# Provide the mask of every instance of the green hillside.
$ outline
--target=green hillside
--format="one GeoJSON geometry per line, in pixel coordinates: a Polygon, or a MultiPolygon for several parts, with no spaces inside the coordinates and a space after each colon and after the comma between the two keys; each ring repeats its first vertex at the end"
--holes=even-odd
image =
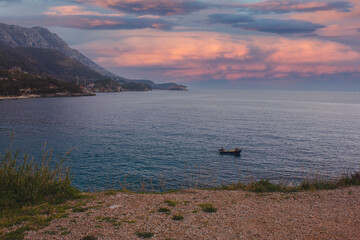
{"type": "Polygon", "coordinates": [[[48,96],[60,93],[66,93],[67,95],[76,94],[80,95],[84,94],[83,90],[74,84],[70,83],[63,82],[47,77],[42,77],[34,75],[29,74],[21,71],[12,71],[0,70],[0,96],[18,96],[35,95],[48,96]]]}
{"type": "Polygon", "coordinates": [[[0,70],[7,70],[15,67],[19,67],[24,71],[34,74],[38,74],[63,81],[76,83],[78,81],[87,81],[88,83],[103,79],[104,76],[90,69],[79,62],[64,55],[56,50],[52,49],[26,48],[13,48],[2,45],[0,48],[0,70]]]}

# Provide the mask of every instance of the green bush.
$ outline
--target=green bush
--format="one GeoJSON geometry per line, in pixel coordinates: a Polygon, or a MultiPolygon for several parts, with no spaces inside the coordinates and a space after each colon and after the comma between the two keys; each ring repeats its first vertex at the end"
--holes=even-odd
{"type": "Polygon", "coordinates": [[[248,186],[249,190],[255,192],[273,192],[282,191],[281,186],[272,184],[269,180],[260,180],[257,182],[253,183],[248,186]]]}
{"type": "Polygon", "coordinates": [[[51,150],[46,152],[44,151],[41,164],[37,164],[32,157],[31,161],[25,153],[24,160],[19,160],[18,151],[13,152],[11,148],[3,155],[0,154],[0,210],[1,216],[7,209],[20,208],[23,206],[38,204],[45,202],[61,203],[67,200],[76,198],[80,192],[71,185],[71,180],[69,174],[69,169],[63,169],[63,165],[65,158],[58,162],[53,169],[50,166],[52,154],[51,150]]]}

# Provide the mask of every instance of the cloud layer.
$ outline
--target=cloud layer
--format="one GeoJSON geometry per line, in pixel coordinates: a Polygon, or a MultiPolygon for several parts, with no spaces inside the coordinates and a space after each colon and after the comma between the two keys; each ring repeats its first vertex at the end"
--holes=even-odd
{"type": "Polygon", "coordinates": [[[334,10],[342,12],[347,12],[351,10],[352,4],[347,1],[318,1],[296,0],[271,0],[269,1],[262,2],[251,4],[245,4],[240,6],[240,11],[243,11],[260,14],[267,14],[274,13],[279,14],[293,12],[310,12],[325,11],[329,11],[334,10]]]}
{"type": "Polygon", "coordinates": [[[279,79],[291,79],[336,74],[360,73],[360,53],[349,47],[334,42],[308,39],[290,39],[279,37],[266,37],[259,39],[255,37],[239,38],[233,35],[208,33],[203,32],[163,34],[159,32],[156,36],[144,36],[132,35],[118,41],[101,41],[89,43],[82,46],[82,50],[91,55],[99,56],[95,61],[112,69],[119,68],[142,68],[161,69],[163,76],[182,81],[191,80],[217,79],[222,80],[234,80],[265,79],[272,81],[279,79]]]}
{"type": "MultiPolygon", "coordinates": [[[[64,33],[70,43],[81,43],[73,47],[79,49],[99,63],[125,77],[154,79],[166,81],[204,81],[209,80],[271,82],[281,83],[304,80],[309,81],[325,76],[340,81],[344,78],[360,79],[360,2],[356,0],[268,0],[246,1],[256,3],[240,4],[240,0],[226,0],[225,3],[212,0],[64,0],[56,1],[38,0],[36,6],[43,9],[31,9],[31,3],[10,1],[15,4],[2,4],[0,21],[26,26],[40,25],[46,27],[58,26],[67,28],[53,28],[60,37],[64,33]],[[92,31],[81,31],[82,36],[78,35],[77,29],[92,31]],[[20,11],[24,16],[12,16],[20,11]],[[29,12],[23,12],[30,7],[29,12]]],[[[0,0],[3,3],[8,1],[0,0]]]]}
{"type": "Polygon", "coordinates": [[[89,5],[93,5],[111,9],[126,13],[136,14],[141,15],[158,15],[162,16],[183,15],[197,11],[205,9],[209,6],[202,2],[194,0],[131,0],[75,0],[76,2],[89,5]]]}
{"type": "Polygon", "coordinates": [[[247,30],[280,34],[308,33],[314,32],[318,29],[327,27],[326,26],[312,23],[307,21],[297,20],[292,20],[264,19],[256,19],[250,16],[246,15],[222,14],[213,14],[209,15],[208,22],[211,24],[219,23],[222,24],[228,24],[233,27],[242,29],[247,30]]]}

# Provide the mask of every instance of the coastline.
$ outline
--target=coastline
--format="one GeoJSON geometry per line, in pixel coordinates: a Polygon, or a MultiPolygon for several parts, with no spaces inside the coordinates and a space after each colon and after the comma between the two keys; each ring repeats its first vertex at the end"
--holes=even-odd
{"type": "Polygon", "coordinates": [[[77,93],[70,93],[66,92],[64,93],[57,93],[53,94],[37,95],[34,94],[30,95],[12,96],[0,96],[0,100],[12,100],[21,99],[38,98],[42,98],[61,97],[73,97],[92,96],[96,96],[96,94],[91,92],[77,93]]]}
{"type": "Polygon", "coordinates": [[[39,95],[23,95],[21,96],[0,96],[0,100],[7,100],[22,99],[35,98],[39,98],[43,96],[39,95]]]}

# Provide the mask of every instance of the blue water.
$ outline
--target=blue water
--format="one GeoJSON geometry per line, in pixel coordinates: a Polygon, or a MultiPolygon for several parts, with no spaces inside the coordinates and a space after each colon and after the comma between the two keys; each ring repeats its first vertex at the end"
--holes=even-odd
{"type": "Polygon", "coordinates": [[[303,179],[317,175],[324,177],[337,176],[347,170],[359,170],[360,163],[360,93],[342,92],[231,91],[193,91],[183,92],[154,91],[99,94],[95,97],[67,98],[47,98],[0,101],[0,149],[3,153],[9,146],[11,133],[15,132],[14,144],[22,153],[26,152],[40,160],[41,150],[46,140],[47,147],[53,149],[54,158],[58,159],[70,149],[72,149],[66,164],[72,167],[73,183],[82,190],[98,190],[113,187],[135,187],[143,186],[166,189],[199,185],[216,185],[267,178],[274,181],[284,181],[288,183],[297,183],[303,179]],[[240,157],[218,155],[219,147],[229,148],[240,147],[244,150],[240,157]]]}

